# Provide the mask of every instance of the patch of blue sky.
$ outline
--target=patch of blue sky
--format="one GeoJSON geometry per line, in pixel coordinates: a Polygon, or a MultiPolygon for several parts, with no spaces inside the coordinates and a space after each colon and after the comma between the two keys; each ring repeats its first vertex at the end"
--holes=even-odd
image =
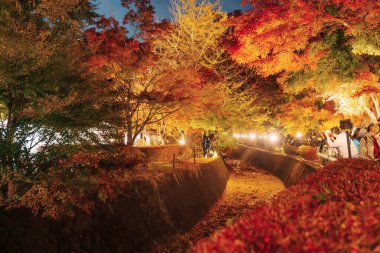
{"type": "MultiPolygon", "coordinates": [[[[121,5],[120,0],[99,0],[99,13],[108,17],[112,16],[121,22],[126,12],[126,11],[121,5]]],[[[152,3],[155,9],[156,14],[156,18],[159,20],[166,19],[170,19],[171,15],[170,14],[170,0],[152,0],[152,3]]],[[[221,1],[224,12],[231,12],[235,10],[241,10],[243,11],[251,8],[251,6],[241,6],[241,0],[223,0],[221,1]]]]}

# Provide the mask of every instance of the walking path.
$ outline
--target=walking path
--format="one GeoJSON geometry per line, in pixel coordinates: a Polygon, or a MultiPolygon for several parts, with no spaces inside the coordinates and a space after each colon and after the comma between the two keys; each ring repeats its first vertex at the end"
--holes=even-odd
{"type": "Polygon", "coordinates": [[[227,162],[230,172],[230,177],[225,192],[221,198],[203,219],[198,222],[191,230],[184,234],[178,234],[169,238],[166,238],[159,242],[151,252],[158,253],[186,252],[198,240],[211,235],[212,233],[226,225],[232,223],[234,219],[246,213],[269,200],[275,194],[285,188],[282,182],[277,178],[269,173],[258,169],[241,161],[231,160],[227,162]]]}

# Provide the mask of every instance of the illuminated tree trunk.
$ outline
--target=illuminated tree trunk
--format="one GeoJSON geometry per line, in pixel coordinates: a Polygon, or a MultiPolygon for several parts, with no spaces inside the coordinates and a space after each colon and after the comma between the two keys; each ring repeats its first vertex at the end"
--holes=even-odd
{"type": "Polygon", "coordinates": [[[0,166],[5,169],[5,173],[7,180],[7,190],[5,194],[7,198],[11,198],[14,196],[16,187],[12,179],[15,168],[14,163],[15,161],[19,161],[19,152],[16,152],[16,131],[18,123],[16,117],[13,112],[16,111],[16,104],[12,96],[12,92],[10,92],[10,99],[7,105],[7,109],[8,113],[7,121],[1,141],[1,149],[3,149],[1,153],[1,162],[0,166]]]}
{"type": "Polygon", "coordinates": [[[370,109],[371,108],[366,107],[365,109],[370,118],[374,120],[375,121],[377,121],[380,116],[380,107],[379,100],[377,96],[378,95],[372,94],[370,96],[375,108],[375,112],[370,109]]]}
{"type": "Polygon", "coordinates": [[[160,122],[159,135],[161,138],[163,142],[165,142],[166,134],[167,127],[166,122],[167,121],[163,120],[160,122]]]}
{"type": "Polygon", "coordinates": [[[374,104],[376,112],[376,118],[379,118],[380,116],[380,109],[379,100],[376,94],[371,94],[371,98],[374,104]]]}
{"type": "Polygon", "coordinates": [[[119,145],[125,145],[125,139],[126,133],[125,128],[121,127],[117,129],[116,138],[116,143],[119,145]]]}
{"type": "Polygon", "coordinates": [[[127,146],[132,147],[134,143],[135,139],[133,134],[133,130],[132,121],[131,119],[127,119],[127,146]]]}
{"type": "Polygon", "coordinates": [[[371,110],[371,108],[370,110],[367,106],[365,109],[368,115],[371,119],[376,120],[377,119],[375,115],[371,110]]]}

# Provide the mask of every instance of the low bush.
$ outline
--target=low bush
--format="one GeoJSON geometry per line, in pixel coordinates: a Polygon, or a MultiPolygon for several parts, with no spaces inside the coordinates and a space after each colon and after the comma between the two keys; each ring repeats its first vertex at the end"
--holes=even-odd
{"type": "Polygon", "coordinates": [[[297,147],[291,145],[285,144],[283,147],[284,153],[290,155],[298,155],[299,151],[298,151],[297,147]]]}
{"type": "Polygon", "coordinates": [[[298,148],[299,154],[300,156],[305,159],[310,160],[317,160],[318,158],[318,152],[316,148],[309,146],[301,146],[298,148]]]}
{"type": "Polygon", "coordinates": [[[341,159],[319,170],[297,184],[277,195],[269,204],[259,207],[247,215],[240,218],[230,226],[216,233],[209,239],[198,242],[191,252],[380,252],[380,202],[379,198],[380,186],[380,165],[374,162],[358,159],[341,159]]]}
{"type": "MultiPolygon", "coordinates": [[[[120,193],[128,178],[126,173],[139,165],[144,164],[145,158],[143,154],[140,150],[134,148],[120,147],[108,147],[109,150],[93,151],[81,151],[62,159],[58,160],[47,172],[41,173],[32,181],[28,182],[28,188],[22,191],[18,190],[16,194],[10,199],[0,198],[0,204],[6,208],[25,207],[32,209],[33,213],[58,219],[62,216],[67,215],[73,215],[75,209],[80,209],[84,211],[90,211],[97,201],[106,202],[115,197],[120,193]]],[[[25,186],[26,182],[19,182],[18,185],[25,186]]]]}

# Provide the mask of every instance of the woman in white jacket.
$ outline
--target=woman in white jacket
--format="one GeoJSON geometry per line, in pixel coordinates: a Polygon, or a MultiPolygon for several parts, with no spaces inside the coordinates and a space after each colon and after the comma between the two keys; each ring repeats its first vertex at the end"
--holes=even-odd
{"type": "MultiPolygon", "coordinates": [[[[347,133],[342,131],[337,127],[332,130],[335,139],[333,142],[326,133],[327,142],[330,148],[338,148],[343,158],[349,158],[349,154],[347,142],[347,133]]],[[[349,135],[348,136],[348,142],[350,143],[351,155],[352,158],[357,158],[359,157],[357,148],[356,147],[352,139],[351,139],[349,135]]]]}

